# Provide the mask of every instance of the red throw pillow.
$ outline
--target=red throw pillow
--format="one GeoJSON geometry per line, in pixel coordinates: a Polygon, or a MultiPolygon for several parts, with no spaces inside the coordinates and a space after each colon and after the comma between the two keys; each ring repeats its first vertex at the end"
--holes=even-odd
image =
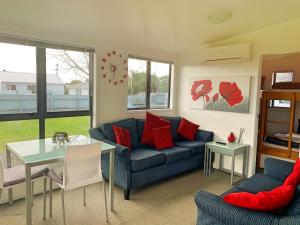
{"type": "Polygon", "coordinates": [[[291,185],[283,185],[271,190],[273,191],[260,192],[256,194],[252,194],[247,192],[231,193],[225,196],[224,197],[224,201],[230,204],[241,207],[249,209],[257,210],[262,211],[272,211],[278,209],[279,209],[285,206],[292,200],[295,189],[295,186],[291,185]]]}
{"type": "Polygon", "coordinates": [[[285,179],[284,184],[287,185],[291,185],[298,186],[300,183],[300,159],[298,159],[295,164],[293,168],[293,170],[291,174],[285,179]]]}
{"type": "Polygon", "coordinates": [[[164,119],[163,119],[156,115],[147,112],[144,126],[144,129],[141,141],[142,144],[150,145],[154,145],[154,141],[153,137],[152,128],[156,128],[166,126],[170,126],[170,122],[164,119]]]}
{"type": "Polygon", "coordinates": [[[189,121],[184,118],[182,118],[179,126],[177,130],[177,133],[181,136],[191,141],[195,140],[195,137],[199,127],[200,126],[189,121]]]}
{"type": "Polygon", "coordinates": [[[117,144],[119,144],[128,148],[129,149],[131,149],[132,146],[131,139],[130,131],[127,129],[125,129],[115,125],[112,126],[114,132],[117,144]]]}
{"type": "Polygon", "coordinates": [[[282,185],[270,191],[262,192],[256,194],[246,193],[248,192],[231,193],[225,196],[224,197],[224,201],[230,204],[245,208],[263,211],[272,211],[283,207],[287,205],[292,199],[296,188],[300,183],[300,159],[298,159],[295,164],[292,171],[288,177],[287,177],[282,185]]]}
{"type": "Polygon", "coordinates": [[[154,128],[152,130],[155,146],[157,149],[161,149],[170,148],[174,146],[171,130],[171,127],[169,126],[164,126],[166,127],[154,128]]]}

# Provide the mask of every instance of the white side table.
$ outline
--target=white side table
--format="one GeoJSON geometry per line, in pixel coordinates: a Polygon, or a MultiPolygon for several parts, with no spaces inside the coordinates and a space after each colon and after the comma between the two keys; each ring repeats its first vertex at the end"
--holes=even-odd
{"type": "Polygon", "coordinates": [[[248,169],[248,157],[250,146],[245,144],[231,143],[229,143],[225,145],[219,144],[215,142],[208,142],[205,147],[204,168],[204,176],[209,176],[211,171],[211,166],[212,154],[213,152],[221,154],[220,155],[220,165],[219,167],[221,171],[229,172],[223,168],[223,155],[231,157],[231,172],[230,170],[231,176],[231,185],[233,185],[239,182],[247,177],[248,169]],[[237,154],[243,154],[243,168],[241,177],[235,180],[234,179],[235,159],[237,154]]]}

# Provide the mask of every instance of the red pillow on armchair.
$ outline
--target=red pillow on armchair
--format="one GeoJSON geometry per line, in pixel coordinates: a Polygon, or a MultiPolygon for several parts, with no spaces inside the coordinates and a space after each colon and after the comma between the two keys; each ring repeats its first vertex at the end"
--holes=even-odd
{"type": "Polygon", "coordinates": [[[288,177],[287,177],[282,185],[270,191],[260,192],[256,194],[252,194],[247,192],[243,192],[231,193],[225,196],[224,197],[224,201],[230,204],[241,207],[249,209],[264,211],[270,211],[274,210],[279,209],[289,204],[292,199],[297,186],[300,184],[300,159],[298,159],[295,164],[293,170],[288,177]]]}
{"type": "Polygon", "coordinates": [[[147,112],[144,126],[144,131],[143,131],[141,143],[143,144],[150,145],[154,145],[154,141],[153,137],[152,128],[164,127],[165,126],[170,126],[170,122],[156,115],[147,112]]]}

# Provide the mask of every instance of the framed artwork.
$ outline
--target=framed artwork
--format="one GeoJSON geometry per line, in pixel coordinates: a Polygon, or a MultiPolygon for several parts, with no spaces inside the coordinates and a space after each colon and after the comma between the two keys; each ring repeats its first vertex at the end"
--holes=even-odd
{"type": "Polygon", "coordinates": [[[188,106],[190,109],[209,110],[230,112],[245,113],[249,113],[250,87],[251,77],[249,76],[245,77],[237,76],[235,77],[193,77],[189,78],[188,106]]]}

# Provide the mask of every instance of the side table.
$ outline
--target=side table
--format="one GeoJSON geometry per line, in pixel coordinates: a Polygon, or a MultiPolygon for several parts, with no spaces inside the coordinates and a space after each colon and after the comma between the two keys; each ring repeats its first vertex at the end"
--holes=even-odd
{"type": "Polygon", "coordinates": [[[208,142],[205,146],[204,168],[204,176],[209,176],[211,171],[211,164],[212,154],[213,152],[221,154],[220,155],[220,160],[219,169],[226,172],[229,172],[223,169],[223,155],[231,157],[231,185],[233,185],[239,182],[247,177],[248,169],[248,157],[250,146],[245,144],[231,143],[229,143],[225,145],[219,144],[215,142],[208,142]],[[243,163],[242,176],[235,180],[234,179],[235,159],[237,154],[243,154],[243,163]]]}

